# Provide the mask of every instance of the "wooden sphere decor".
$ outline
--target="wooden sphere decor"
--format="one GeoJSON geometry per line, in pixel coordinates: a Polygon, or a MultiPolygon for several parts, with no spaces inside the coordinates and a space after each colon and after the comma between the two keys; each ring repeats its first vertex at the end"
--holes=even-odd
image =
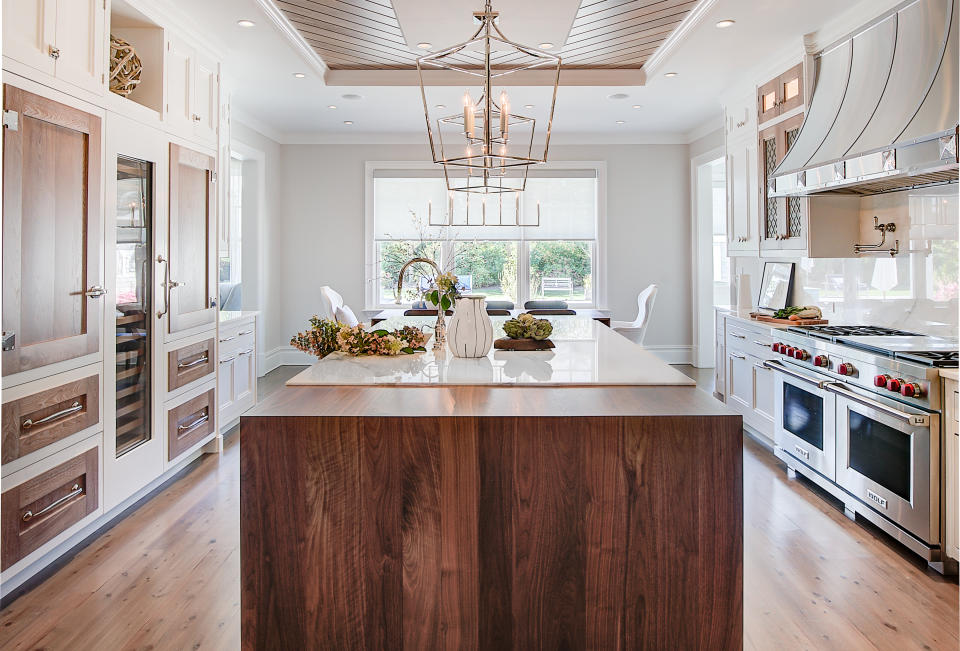
{"type": "Polygon", "coordinates": [[[139,83],[142,70],[142,64],[132,45],[116,36],[111,35],[110,40],[110,74],[109,85],[110,91],[123,96],[129,95],[139,83]]]}

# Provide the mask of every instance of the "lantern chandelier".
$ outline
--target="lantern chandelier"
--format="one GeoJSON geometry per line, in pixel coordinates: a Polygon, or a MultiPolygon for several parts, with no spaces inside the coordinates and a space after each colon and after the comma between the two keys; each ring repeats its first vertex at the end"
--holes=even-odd
{"type": "MultiPolygon", "coordinates": [[[[417,65],[429,141],[434,162],[442,165],[448,190],[484,194],[521,192],[525,189],[528,169],[533,165],[546,162],[559,80],[561,58],[544,51],[515,43],[504,36],[497,25],[498,13],[493,11],[490,0],[486,0],[484,11],[472,14],[481,25],[467,41],[418,58],[417,65]],[[537,119],[512,112],[509,97],[505,88],[495,89],[494,85],[508,75],[535,68],[548,71],[553,82],[546,130],[542,145],[535,143],[537,119]],[[424,78],[424,68],[451,71],[467,85],[463,98],[463,112],[432,118],[424,78]],[[478,85],[474,95],[469,87],[478,85]]],[[[436,109],[443,109],[445,105],[437,104],[436,109]]]]}

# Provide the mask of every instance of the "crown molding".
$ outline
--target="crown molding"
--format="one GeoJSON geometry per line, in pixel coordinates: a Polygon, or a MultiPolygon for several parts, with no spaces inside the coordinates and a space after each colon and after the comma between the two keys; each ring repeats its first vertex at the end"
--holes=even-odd
{"type": "MultiPolygon", "coordinates": [[[[359,69],[340,70],[332,69],[327,71],[324,80],[327,86],[353,86],[358,87],[381,86],[420,86],[420,75],[416,69],[359,69]]],[[[560,68],[560,86],[618,86],[625,87],[642,86],[646,84],[647,75],[642,68],[604,69],[560,68]]],[[[533,69],[521,71],[498,78],[498,86],[553,86],[556,79],[555,71],[533,69]]],[[[463,73],[446,70],[423,70],[423,79],[426,86],[461,86],[465,83],[463,73]]]]}
{"type": "Polygon", "coordinates": [[[256,132],[278,144],[284,144],[284,134],[268,124],[239,108],[235,105],[231,103],[231,127],[238,124],[246,128],[256,132]]]}
{"type": "Polygon", "coordinates": [[[687,15],[680,24],[658,48],[644,64],[643,68],[648,78],[654,75],[685,40],[689,37],[691,33],[703,20],[718,0],[701,0],[687,15]]]}
{"type": "Polygon", "coordinates": [[[724,125],[722,113],[718,113],[715,117],[711,118],[705,122],[689,131],[685,135],[686,144],[690,144],[717,131],[722,131],[724,125]]]}
{"type": "Polygon", "coordinates": [[[297,52],[321,79],[325,79],[329,68],[319,55],[305,40],[272,0],[255,0],[256,4],[267,16],[274,25],[289,42],[297,52]]]}

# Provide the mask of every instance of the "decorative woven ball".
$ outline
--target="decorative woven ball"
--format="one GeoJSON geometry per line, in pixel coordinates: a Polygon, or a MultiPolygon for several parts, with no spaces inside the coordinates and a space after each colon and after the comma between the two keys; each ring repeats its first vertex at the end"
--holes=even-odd
{"type": "Polygon", "coordinates": [[[110,42],[111,53],[110,62],[110,91],[123,96],[127,96],[134,90],[139,83],[142,70],[142,64],[132,45],[116,36],[111,35],[110,42]]]}

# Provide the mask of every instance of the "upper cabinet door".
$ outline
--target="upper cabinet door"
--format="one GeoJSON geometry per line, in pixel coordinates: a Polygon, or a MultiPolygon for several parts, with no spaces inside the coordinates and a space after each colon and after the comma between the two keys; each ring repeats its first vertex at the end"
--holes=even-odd
{"type": "Polygon", "coordinates": [[[195,60],[195,51],[190,45],[171,34],[167,41],[165,62],[166,86],[166,104],[165,119],[170,128],[176,132],[187,133],[192,131],[194,123],[192,105],[195,60]]]}
{"type": "Polygon", "coordinates": [[[94,92],[101,92],[103,88],[105,29],[105,13],[103,0],[57,0],[57,11],[55,47],[59,50],[56,62],[56,76],[65,81],[94,92]]]}
{"type": "Polygon", "coordinates": [[[215,159],[172,143],[170,147],[169,200],[169,264],[170,282],[166,285],[169,299],[169,334],[175,334],[200,326],[216,323],[215,299],[217,294],[215,285],[216,223],[215,159]]]}
{"type": "Polygon", "coordinates": [[[780,76],[778,81],[779,85],[778,89],[780,96],[780,112],[784,113],[802,105],[804,101],[803,96],[803,66],[801,62],[780,76]]]}
{"type": "Polygon", "coordinates": [[[197,136],[212,143],[216,143],[219,105],[219,78],[217,62],[198,53],[196,57],[194,93],[194,108],[192,118],[195,124],[195,132],[197,136]]]}
{"type": "Polygon", "coordinates": [[[2,372],[3,376],[99,352],[100,330],[104,304],[100,267],[102,239],[101,234],[102,143],[101,118],[8,85],[4,85],[4,110],[17,112],[17,126],[3,129],[3,301],[2,326],[5,342],[13,347],[2,352],[2,372]]]}
{"type": "Polygon", "coordinates": [[[53,76],[56,62],[54,49],[57,4],[56,0],[4,0],[2,9],[3,37],[3,55],[53,76]]]}

